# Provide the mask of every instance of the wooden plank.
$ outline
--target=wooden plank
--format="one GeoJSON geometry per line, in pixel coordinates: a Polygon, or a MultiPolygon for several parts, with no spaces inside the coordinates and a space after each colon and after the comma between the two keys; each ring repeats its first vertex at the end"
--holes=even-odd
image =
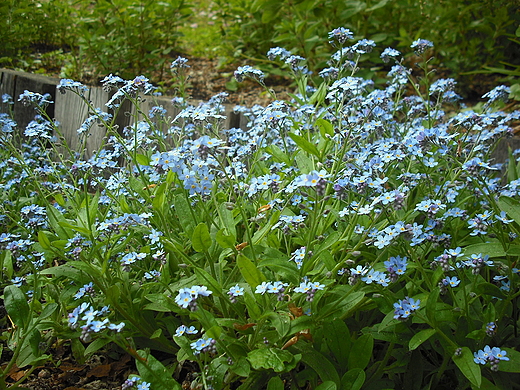
{"type": "MultiPolygon", "coordinates": [[[[86,144],[86,157],[89,158],[105,144],[106,142],[107,129],[103,125],[99,123],[95,123],[91,128],[86,144]]],[[[110,112],[105,104],[109,101],[111,94],[105,91],[99,87],[90,87],[90,100],[93,107],[101,109],[104,112],[110,112]]]]}
{"type": "MultiPolygon", "coordinates": [[[[36,113],[33,107],[27,107],[18,102],[19,95],[26,90],[42,94],[49,93],[56,104],[49,105],[47,112],[50,118],[55,118],[61,123],[60,128],[69,146],[85,158],[88,158],[106,142],[106,129],[96,124],[92,125],[90,134],[84,143],[77,137],[77,131],[85,119],[92,114],[85,103],[76,95],[69,91],[64,95],[59,93],[56,88],[59,83],[59,79],[4,69],[0,69],[0,95],[6,93],[13,97],[14,103],[14,116],[22,132],[29,122],[33,120],[36,113]]],[[[141,111],[148,116],[152,107],[161,106],[167,110],[166,121],[162,121],[157,118],[150,119],[165,135],[173,125],[172,121],[181,110],[174,106],[169,96],[143,96],[141,111]]],[[[142,115],[136,115],[136,109],[126,100],[118,111],[115,122],[117,126],[117,130],[121,135],[124,128],[132,124],[136,120],[143,120],[142,115]]],[[[102,111],[113,113],[105,105],[115,91],[106,92],[100,87],[89,87],[89,93],[88,97],[94,108],[99,107],[102,111]]],[[[241,127],[245,128],[248,120],[241,114],[234,114],[232,105],[224,105],[227,117],[223,128],[241,127]]],[[[8,112],[8,108],[5,104],[0,107],[1,112],[8,112]]],[[[189,104],[197,106],[201,101],[190,101],[189,104]]]]}
{"type": "MultiPolygon", "coordinates": [[[[17,100],[14,96],[16,79],[17,75],[16,72],[5,69],[0,69],[0,96],[7,94],[13,98],[13,102],[17,100]]],[[[0,112],[5,113],[9,113],[11,109],[15,109],[13,106],[6,103],[2,103],[2,100],[0,100],[0,112]]]]}
{"type": "MultiPolygon", "coordinates": [[[[71,150],[79,155],[79,158],[85,158],[85,143],[84,139],[88,135],[79,136],[77,131],[89,115],[88,107],[83,99],[72,91],[68,91],[64,94],[57,91],[55,99],[55,118],[60,123],[59,128],[68,146],[71,150]]],[[[86,96],[89,100],[90,89],[88,94],[86,96]]]]}
{"type": "MultiPolygon", "coordinates": [[[[25,106],[18,101],[20,95],[26,90],[33,92],[39,93],[43,95],[47,93],[51,96],[50,100],[54,101],[56,93],[56,86],[59,82],[58,79],[22,72],[16,72],[18,73],[15,79],[14,98],[15,102],[14,109],[14,118],[20,129],[25,129],[28,123],[32,121],[37,113],[33,106],[25,106]]],[[[54,104],[49,104],[46,110],[47,115],[52,119],[54,116],[54,104]]]]}

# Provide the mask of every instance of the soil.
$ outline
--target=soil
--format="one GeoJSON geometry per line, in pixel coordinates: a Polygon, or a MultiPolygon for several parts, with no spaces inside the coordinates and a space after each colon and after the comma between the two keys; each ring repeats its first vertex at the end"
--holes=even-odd
{"type": "MultiPolygon", "coordinates": [[[[198,100],[207,101],[213,96],[224,91],[228,93],[227,103],[235,105],[241,105],[250,107],[256,104],[262,105],[266,105],[274,100],[269,94],[264,87],[253,81],[249,80],[245,80],[238,84],[234,82],[234,72],[237,66],[220,66],[217,59],[194,58],[190,57],[188,63],[190,66],[188,84],[189,86],[187,91],[192,100],[198,100]],[[231,84],[236,87],[236,90],[231,90],[227,88],[227,83],[231,84]]],[[[270,89],[274,92],[278,99],[284,100],[289,99],[288,93],[293,93],[294,89],[291,85],[291,81],[278,76],[268,76],[265,80],[266,87],[270,89]]],[[[172,95],[175,91],[167,90],[166,95],[172,95]]]]}

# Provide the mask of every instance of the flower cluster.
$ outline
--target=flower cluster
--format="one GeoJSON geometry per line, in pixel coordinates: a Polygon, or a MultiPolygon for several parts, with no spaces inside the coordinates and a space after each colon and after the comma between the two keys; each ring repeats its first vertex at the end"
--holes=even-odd
{"type": "Polygon", "coordinates": [[[132,389],[141,390],[148,390],[152,389],[151,387],[151,383],[144,381],[140,378],[137,376],[132,376],[125,380],[121,387],[122,390],[128,390],[132,389]]]}
{"type": "Polygon", "coordinates": [[[267,292],[268,293],[277,295],[278,300],[283,300],[285,295],[285,288],[289,284],[279,281],[273,282],[262,282],[260,285],[256,286],[255,293],[263,295],[267,292]]]}
{"type": "Polygon", "coordinates": [[[93,333],[98,333],[106,329],[107,329],[117,332],[121,332],[125,326],[124,321],[118,324],[112,323],[106,318],[102,318],[110,313],[109,307],[105,306],[99,310],[95,310],[89,303],[84,302],[79,306],[75,308],[72,312],[68,314],[68,324],[71,329],[75,329],[80,327],[80,320],[86,322],[81,325],[81,340],[88,343],[91,339],[93,333]]]}
{"type": "Polygon", "coordinates": [[[485,345],[484,349],[474,352],[474,362],[478,364],[484,365],[489,363],[492,371],[498,371],[498,365],[500,361],[507,361],[510,359],[506,356],[507,352],[502,350],[498,347],[492,347],[492,349],[489,345],[485,345]]]}
{"type": "Polygon", "coordinates": [[[416,300],[412,298],[407,297],[402,300],[398,300],[398,302],[393,304],[394,308],[394,319],[404,320],[408,318],[412,313],[420,308],[420,300],[416,300]]]}
{"type": "Polygon", "coordinates": [[[183,308],[189,308],[194,312],[197,308],[197,298],[202,295],[203,297],[211,295],[212,291],[208,290],[206,286],[195,285],[190,288],[184,288],[180,289],[178,294],[175,299],[176,303],[183,308]]]}

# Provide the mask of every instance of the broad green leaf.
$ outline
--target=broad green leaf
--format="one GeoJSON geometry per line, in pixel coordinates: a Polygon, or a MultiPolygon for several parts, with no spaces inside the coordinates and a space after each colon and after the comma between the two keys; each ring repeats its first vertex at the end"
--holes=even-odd
{"type": "Polygon", "coordinates": [[[520,352],[510,348],[501,348],[506,351],[506,357],[510,359],[507,361],[499,361],[499,371],[513,373],[520,373],[520,352]]]}
{"type": "Polygon", "coordinates": [[[174,380],[171,372],[163,366],[164,365],[149,353],[142,350],[136,351],[141,358],[142,359],[135,359],[136,366],[142,379],[147,382],[151,383],[152,387],[156,388],[172,390],[182,390],[181,385],[174,380]]]}
{"type": "Polygon", "coordinates": [[[154,210],[158,212],[162,212],[164,209],[166,201],[166,189],[168,185],[167,183],[163,183],[155,189],[154,196],[152,202],[152,206],[154,210]]]}
{"type": "Polygon", "coordinates": [[[21,328],[25,328],[30,322],[32,318],[30,314],[30,308],[27,302],[28,299],[24,293],[17,287],[13,285],[7,285],[4,290],[4,300],[5,308],[12,322],[17,326],[21,328]]]}
{"type": "Polygon", "coordinates": [[[294,358],[292,354],[288,351],[276,348],[270,347],[272,348],[260,348],[249,352],[247,358],[251,364],[252,368],[257,370],[264,369],[272,369],[276,372],[284,372],[286,363],[291,363],[294,358]]]}
{"type": "Polygon", "coordinates": [[[226,204],[225,203],[221,203],[219,207],[219,216],[221,221],[223,225],[221,228],[225,228],[227,230],[227,234],[229,235],[236,236],[236,232],[235,223],[233,215],[233,211],[228,209],[226,204]]]}
{"type": "Polygon", "coordinates": [[[467,347],[462,347],[462,352],[458,355],[453,355],[453,360],[464,376],[469,380],[471,384],[477,387],[480,387],[482,381],[481,370],[479,365],[474,362],[474,358],[471,350],[467,347]]]}
{"type": "Polygon", "coordinates": [[[253,295],[248,293],[249,292],[245,292],[244,295],[244,301],[250,317],[253,321],[255,321],[260,317],[261,317],[262,313],[253,295]]]}
{"type": "Polygon", "coordinates": [[[290,325],[291,319],[288,313],[278,312],[276,313],[272,312],[269,316],[272,325],[276,330],[281,338],[285,337],[288,333],[290,329],[291,323],[290,325]]]}
{"type": "Polygon", "coordinates": [[[207,225],[202,222],[194,229],[192,236],[192,246],[195,251],[200,252],[206,251],[210,248],[212,241],[207,225]]]}
{"type": "Polygon", "coordinates": [[[67,264],[75,268],[84,272],[88,275],[93,279],[98,279],[102,278],[102,273],[99,267],[93,264],[90,264],[86,262],[80,261],[68,261],[67,264]]]}
{"type": "Polygon", "coordinates": [[[316,125],[318,126],[320,133],[325,139],[326,135],[330,136],[334,136],[334,131],[333,126],[328,120],[320,118],[316,121],[316,125]]]}
{"type": "Polygon", "coordinates": [[[317,156],[315,157],[320,157],[320,154],[316,146],[301,136],[298,135],[293,133],[289,133],[289,137],[303,150],[310,154],[317,156]]]}
{"type": "Polygon", "coordinates": [[[191,238],[193,231],[195,224],[194,218],[192,214],[192,210],[191,206],[186,198],[184,194],[178,194],[174,197],[173,201],[175,213],[177,214],[179,222],[186,234],[191,238]]]}
{"type": "Polygon", "coordinates": [[[349,370],[341,379],[341,390],[360,390],[363,385],[366,379],[366,374],[362,369],[358,368],[354,368],[349,370]]]}
{"type": "Polygon", "coordinates": [[[179,311],[179,306],[175,303],[173,299],[163,294],[146,294],[145,298],[151,302],[143,308],[146,310],[151,310],[161,312],[175,312],[179,311]]]}
{"type": "MultiPolygon", "coordinates": [[[[60,227],[70,229],[70,231],[73,231],[78,232],[85,236],[90,236],[91,232],[90,230],[84,227],[72,224],[67,221],[60,221],[59,223],[60,227]]],[[[60,238],[62,238],[61,235],[60,238]]]]}
{"type": "Polygon", "coordinates": [[[137,154],[136,156],[136,160],[137,164],[141,165],[146,166],[150,165],[150,161],[148,157],[146,155],[142,154],[137,154]]]}
{"type": "Polygon", "coordinates": [[[218,245],[225,249],[227,248],[231,248],[235,247],[236,239],[234,235],[225,235],[226,229],[222,228],[216,233],[216,237],[215,238],[218,245]]]}
{"type": "MultiPolygon", "coordinates": [[[[325,83],[321,83],[317,90],[316,90],[310,98],[308,104],[320,106],[324,101],[327,94],[327,84],[325,83]]],[[[321,128],[320,131],[321,133],[321,128]]]]}
{"type": "Polygon", "coordinates": [[[336,390],[337,388],[337,384],[332,381],[325,381],[316,387],[315,390],[336,390]]]}
{"type": "Polygon", "coordinates": [[[5,278],[6,276],[8,280],[9,279],[13,278],[14,271],[12,259],[11,251],[2,251],[2,253],[0,253],[0,258],[4,258],[0,262],[0,266],[2,267],[0,272],[0,276],[3,272],[5,278]]]}
{"type": "Polygon", "coordinates": [[[430,329],[426,329],[422,330],[414,335],[411,339],[409,343],[409,350],[412,351],[414,350],[436,333],[436,329],[428,328],[430,329]]]}
{"type": "Polygon", "coordinates": [[[232,364],[234,365],[230,366],[230,371],[231,371],[237,375],[244,377],[248,377],[250,374],[251,366],[248,360],[243,356],[239,356],[237,360],[232,364]]]}
{"type": "Polygon", "coordinates": [[[497,286],[491,283],[484,282],[479,284],[475,287],[475,293],[479,294],[480,295],[487,295],[498,298],[502,299],[506,298],[506,294],[497,286]]]}
{"type": "Polygon", "coordinates": [[[485,243],[473,244],[463,248],[464,256],[470,257],[473,254],[478,254],[487,255],[491,258],[502,257],[506,256],[506,253],[501,243],[497,242],[487,242],[485,243]]]}
{"type": "Polygon", "coordinates": [[[331,294],[326,303],[319,311],[316,315],[316,319],[320,320],[324,318],[330,318],[333,314],[338,318],[347,318],[354,310],[356,306],[363,300],[365,293],[361,291],[357,291],[351,292],[351,286],[336,286],[331,290],[331,294]],[[330,299],[336,297],[336,299],[330,299]]]}
{"type": "MultiPolygon", "coordinates": [[[[501,196],[498,201],[498,205],[502,211],[506,212],[507,217],[512,218],[516,223],[520,225],[520,202],[512,198],[505,196],[501,196]]],[[[511,161],[515,161],[514,159],[511,161]]]]}
{"type": "Polygon", "coordinates": [[[348,365],[349,369],[358,368],[365,369],[370,361],[374,344],[374,340],[371,334],[364,334],[354,341],[351,348],[349,355],[348,361],[348,365]]]}
{"type": "Polygon", "coordinates": [[[335,367],[331,361],[325,356],[318,351],[313,348],[308,344],[296,344],[295,347],[302,353],[302,357],[301,361],[307,365],[315,371],[320,377],[322,381],[331,381],[339,386],[340,382],[340,378],[338,373],[335,367]]]}
{"type": "Polygon", "coordinates": [[[326,322],[323,327],[323,336],[331,353],[332,353],[340,366],[347,367],[348,363],[348,358],[351,346],[351,340],[349,330],[344,321],[340,319],[335,320],[330,322],[326,322]]]}
{"type": "Polygon", "coordinates": [[[284,384],[281,378],[277,376],[275,376],[270,379],[268,383],[267,390],[284,390],[284,384]]]}
{"type": "Polygon", "coordinates": [[[67,264],[62,265],[46,269],[39,271],[40,274],[45,275],[53,275],[56,277],[60,277],[62,276],[73,280],[74,281],[82,283],[87,280],[86,278],[86,274],[80,270],[73,268],[67,264]]]}
{"type": "Polygon", "coordinates": [[[262,272],[255,266],[252,261],[242,254],[237,255],[237,265],[242,275],[248,284],[254,289],[263,282],[267,280],[266,279],[262,272]]]}
{"type": "Polygon", "coordinates": [[[276,162],[282,162],[289,166],[291,165],[291,161],[289,157],[276,145],[273,144],[266,147],[266,152],[272,156],[276,162]]]}
{"type": "Polygon", "coordinates": [[[62,239],[67,240],[73,237],[74,235],[72,231],[62,226],[61,223],[69,224],[61,212],[53,206],[48,206],[46,213],[49,224],[53,231],[62,239]]]}

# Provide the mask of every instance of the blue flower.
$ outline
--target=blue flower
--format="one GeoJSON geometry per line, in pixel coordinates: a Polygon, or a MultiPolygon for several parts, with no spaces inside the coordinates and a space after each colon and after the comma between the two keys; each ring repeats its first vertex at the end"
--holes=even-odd
{"type": "Polygon", "coordinates": [[[228,293],[231,295],[235,297],[244,295],[244,288],[240,287],[238,284],[230,288],[228,293]]]}
{"type": "Polygon", "coordinates": [[[452,288],[457,286],[460,284],[460,280],[455,276],[451,277],[447,277],[442,280],[442,281],[444,285],[452,287],[452,288]]]}
{"type": "Polygon", "coordinates": [[[508,224],[514,221],[513,219],[507,219],[505,211],[501,211],[499,215],[495,215],[495,218],[500,221],[504,223],[504,224],[508,224]]]}

